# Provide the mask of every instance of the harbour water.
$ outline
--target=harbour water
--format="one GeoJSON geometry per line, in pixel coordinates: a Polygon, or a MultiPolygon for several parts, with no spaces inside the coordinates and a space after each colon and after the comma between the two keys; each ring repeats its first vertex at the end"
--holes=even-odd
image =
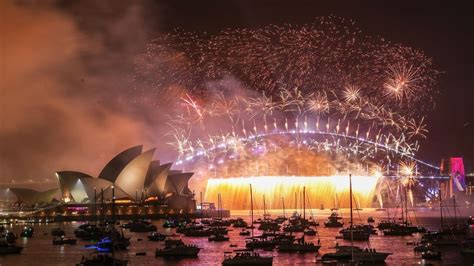
{"type": "MultiPolygon", "coordinates": [[[[230,241],[222,242],[209,242],[207,237],[183,237],[183,241],[188,244],[194,244],[202,248],[197,258],[170,260],[155,257],[155,249],[163,247],[163,242],[152,242],[147,239],[148,233],[132,233],[124,228],[124,233],[132,238],[128,251],[116,253],[118,257],[128,259],[131,265],[220,265],[224,258],[224,252],[245,247],[245,237],[239,235],[240,229],[229,227],[230,241]],[[136,256],[136,252],[146,252],[146,256],[136,256]],[[230,247],[229,244],[236,244],[238,247],[230,247]]],[[[93,252],[84,246],[93,242],[79,240],[75,246],[56,246],[52,245],[51,229],[57,228],[59,224],[33,224],[35,231],[33,238],[18,238],[17,243],[25,247],[21,255],[11,255],[0,257],[0,265],[75,265],[80,262],[81,258],[93,252]]],[[[380,235],[372,235],[369,242],[356,242],[355,244],[363,248],[367,247],[374,248],[378,251],[384,251],[394,253],[386,259],[386,265],[417,265],[421,264],[438,265],[473,265],[474,262],[465,261],[459,252],[459,247],[453,247],[441,248],[443,261],[424,261],[419,253],[413,252],[413,246],[406,243],[411,242],[418,242],[421,238],[421,234],[410,236],[384,236],[380,235]]],[[[322,254],[334,251],[333,247],[337,244],[342,245],[349,245],[350,243],[341,239],[336,239],[340,228],[324,228],[323,223],[331,211],[312,210],[307,212],[307,217],[312,213],[321,225],[316,228],[319,233],[315,236],[305,236],[305,241],[315,243],[319,240],[322,247],[317,255],[312,253],[302,254],[280,253],[276,251],[261,251],[261,255],[270,255],[274,257],[274,265],[316,265],[321,263],[317,260],[322,254]]],[[[412,222],[431,230],[437,230],[439,226],[439,212],[430,210],[421,210],[410,214],[412,222]]],[[[386,218],[387,213],[370,209],[355,212],[355,222],[366,222],[369,215],[378,222],[386,218]]],[[[82,223],[76,222],[60,223],[61,228],[65,230],[67,236],[74,236],[73,231],[82,223]]],[[[175,234],[175,229],[162,228],[163,220],[152,221],[157,225],[159,233],[168,234],[175,234]]],[[[249,221],[249,211],[243,211],[237,212],[233,211],[232,218],[241,217],[249,221]]],[[[19,235],[24,225],[5,226],[19,235]]],[[[340,211],[344,218],[346,226],[348,223],[348,210],[344,209],[340,211]]],[[[278,209],[269,212],[275,217],[282,214],[278,209]]],[[[473,209],[466,209],[461,211],[463,216],[468,215],[473,209]]],[[[257,235],[262,233],[258,230],[254,230],[257,235]]],[[[291,209],[286,211],[287,215],[291,213],[291,209]]],[[[255,218],[260,217],[256,213],[255,218]]],[[[297,237],[303,234],[297,233],[297,237]]]]}

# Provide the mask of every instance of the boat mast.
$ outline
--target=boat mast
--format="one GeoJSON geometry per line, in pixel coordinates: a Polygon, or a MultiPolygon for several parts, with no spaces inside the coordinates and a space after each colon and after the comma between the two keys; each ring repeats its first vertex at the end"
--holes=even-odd
{"type": "Polygon", "coordinates": [[[443,218],[442,203],[441,186],[441,180],[439,183],[439,200],[440,216],[440,221],[441,231],[442,231],[444,226],[443,223],[443,218]]]}
{"type": "Polygon", "coordinates": [[[408,225],[408,205],[407,192],[408,192],[406,188],[405,188],[404,192],[405,192],[404,196],[405,195],[404,199],[405,197],[405,222],[404,220],[405,225],[408,225]]]}
{"type": "Polygon", "coordinates": [[[456,203],[456,197],[454,194],[453,196],[454,212],[455,226],[456,230],[458,226],[457,219],[457,212],[456,208],[457,210],[456,203]]]}
{"type": "Polygon", "coordinates": [[[266,219],[266,208],[265,195],[263,195],[263,215],[265,221],[266,219]]]}
{"type": "MultiPolygon", "coordinates": [[[[403,188],[401,188],[400,191],[401,195],[400,196],[401,214],[402,222],[403,224],[405,220],[404,215],[404,206],[403,197],[404,199],[403,194],[403,188]]],[[[399,187],[400,189],[400,186],[399,187]]]]}
{"type": "Polygon", "coordinates": [[[353,240],[353,214],[352,197],[352,176],[353,175],[349,174],[349,183],[350,201],[350,223],[351,249],[351,261],[353,261],[354,250],[353,249],[354,245],[353,240]]]}
{"type": "Polygon", "coordinates": [[[219,219],[223,220],[222,219],[221,204],[221,195],[222,194],[218,193],[218,215],[219,219]]]}
{"type": "Polygon", "coordinates": [[[305,185],[303,188],[303,220],[305,220],[305,201],[306,197],[305,190],[305,185]]]}
{"type": "Polygon", "coordinates": [[[253,199],[252,186],[253,185],[249,184],[250,188],[250,192],[251,206],[251,235],[253,239],[254,233],[254,229],[253,231],[254,227],[253,225],[254,221],[253,206],[253,199]]]}
{"type": "Polygon", "coordinates": [[[115,241],[115,194],[114,185],[111,186],[112,190],[112,235],[112,249],[111,247],[112,258],[114,258],[114,253],[115,245],[114,247],[115,241]]]}
{"type": "Polygon", "coordinates": [[[203,218],[203,203],[202,198],[203,200],[202,195],[202,191],[200,191],[200,201],[201,215],[201,221],[203,218]]]}
{"type": "Polygon", "coordinates": [[[284,198],[282,196],[281,200],[282,199],[283,214],[283,218],[286,219],[285,208],[284,198]]]}
{"type": "Polygon", "coordinates": [[[97,205],[96,207],[97,202],[97,198],[96,187],[94,187],[94,221],[96,226],[97,224],[97,205]]]}

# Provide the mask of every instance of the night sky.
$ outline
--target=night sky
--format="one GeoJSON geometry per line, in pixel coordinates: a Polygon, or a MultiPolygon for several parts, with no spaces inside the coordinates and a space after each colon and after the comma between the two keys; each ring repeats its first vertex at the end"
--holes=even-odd
{"type": "MultiPolygon", "coordinates": [[[[166,151],[161,134],[164,116],[156,113],[156,108],[141,104],[127,78],[134,68],[133,63],[135,56],[141,53],[151,40],[178,27],[186,31],[218,32],[226,28],[247,27],[286,23],[296,24],[311,23],[315,17],[333,15],[353,19],[359,28],[370,35],[380,36],[393,42],[419,49],[432,58],[437,69],[442,71],[438,84],[440,92],[435,110],[428,114],[428,138],[422,143],[417,157],[437,165],[442,157],[464,156],[466,167],[472,171],[474,167],[474,90],[474,31],[473,2],[399,1],[389,3],[385,1],[333,1],[329,4],[321,1],[137,1],[108,1],[4,1],[0,5],[1,56],[0,81],[0,180],[7,182],[13,179],[36,179],[51,178],[55,171],[67,169],[83,171],[94,175],[117,152],[131,146],[142,143],[149,146],[158,146],[159,151],[166,151]]],[[[172,157],[160,154],[160,159],[172,161],[172,157]]]]}

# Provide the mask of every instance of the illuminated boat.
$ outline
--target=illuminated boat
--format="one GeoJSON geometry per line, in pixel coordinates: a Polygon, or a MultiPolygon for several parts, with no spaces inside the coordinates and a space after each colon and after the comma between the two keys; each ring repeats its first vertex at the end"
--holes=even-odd
{"type": "Polygon", "coordinates": [[[151,241],[164,241],[166,239],[167,235],[164,235],[157,232],[153,232],[152,234],[148,236],[148,239],[151,241]]]}
{"type": "Polygon", "coordinates": [[[255,252],[251,250],[243,249],[245,250],[235,250],[236,254],[234,256],[230,255],[226,255],[224,260],[221,265],[272,265],[273,261],[273,257],[268,257],[260,256],[260,254],[255,252]]]}
{"type": "Polygon", "coordinates": [[[325,227],[343,227],[344,223],[339,221],[340,220],[343,218],[339,216],[338,213],[333,211],[329,217],[328,216],[328,221],[327,221],[324,223],[325,227]]]}
{"type": "Polygon", "coordinates": [[[316,235],[317,231],[311,228],[307,228],[309,229],[305,229],[303,233],[305,234],[303,235],[307,235],[312,236],[316,235]]]}
{"type": "Polygon", "coordinates": [[[343,262],[347,262],[352,261],[358,263],[384,263],[385,259],[392,253],[378,252],[374,249],[362,249],[356,246],[340,246],[336,248],[336,252],[332,253],[327,253],[322,256],[321,260],[325,262],[332,261],[343,262]]]}
{"type": "Polygon", "coordinates": [[[90,258],[82,257],[82,258],[81,262],[77,265],[84,266],[125,266],[128,264],[128,260],[124,260],[115,258],[110,256],[107,254],[99,254],[90,258]]]}
{"type": "Polygon", "coordinates": [[[213,235],[208,238],[208,241],[221,242],[225,241],[229,241],[229,237],[223,236],[225,235],[217,234],[215,235],[213,235]]]}
{"type": "Polygon", "coordinates": [[[314,245],[314,243],[309,243],[304,241],[304,237],[302,237],[295,242],[291,242],[281,243],[278,246],[278,251],[283,252],[298,252],[302,253],[309,252],[318,252],[321,246],[317,245],[314,245]]]}
{"type": "Polygon", "coordinates": [[[75,245],[77,241],[77,239],[73,238],[67,238],[63,236],[59,237],[61,238],[56,238],[56,236],[53,240],[53,245],[66,245],[64,244],[71,245],[75,245]]]}
{"type": "Polygon", "coordinates": [[[238,218],[234,221],[233,226],[233,227],[238,228],[246,228],[248,226],[247,222],[245,222],[242,218],[238,218]]]}
{"type": "Polygon", "coordinates": [[[251,232],[247,230],[243,229],[239,234],[241,236],[249,236],[251,232]]]}
{"type": "Polygon", "coordinates": [[[367,230],[358,228],[349,228],[342,230],[343,238],[345,240],[364,241],[368,241],[370,237],[370,233],[367,230]]]}
{"type": "Polygon", "coordinates": [[[440,251],[432,250],[428,250],[424,252],[422,252],[422,257],[423,259],[434,260],[441,260],[441,257],[442,255],[440,251]]]}
{"type": "Polygon", "coordinates": [[[162,249],[156,249],[155,254],[155,256],[160,257],[195,257],[199,254],[200,248],[194,245],[187,245],[182,242],[180,243],[176,243],[171,245],[167,245],[162,249]]]}

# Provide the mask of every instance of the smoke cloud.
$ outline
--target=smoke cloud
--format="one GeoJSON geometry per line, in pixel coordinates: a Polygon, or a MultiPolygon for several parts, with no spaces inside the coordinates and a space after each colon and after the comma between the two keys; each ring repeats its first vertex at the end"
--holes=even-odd
{"type": "Polygon", "coordinates": [[[156,107],[147,106],[134,95],[129,73],[133,69],[132,58],[146,43],[147,34],[141,14],[142,7],[113,1],[66,3],[26,1],[0,1],[1,18],[0,29],[1,42],[0,55],[0,182],[53,180],[54,172],[65,169],[83,171],[96,176],[110,158],[120,151],[134,145],[143,144],[148,148],[160,142],[160,128],[156,127],[162,118],[156,107]],[[81,15],[96,12],[91,18],[81,15]],[[110,14],[113,18],[103,17],[102,14],[110,14]]]}

